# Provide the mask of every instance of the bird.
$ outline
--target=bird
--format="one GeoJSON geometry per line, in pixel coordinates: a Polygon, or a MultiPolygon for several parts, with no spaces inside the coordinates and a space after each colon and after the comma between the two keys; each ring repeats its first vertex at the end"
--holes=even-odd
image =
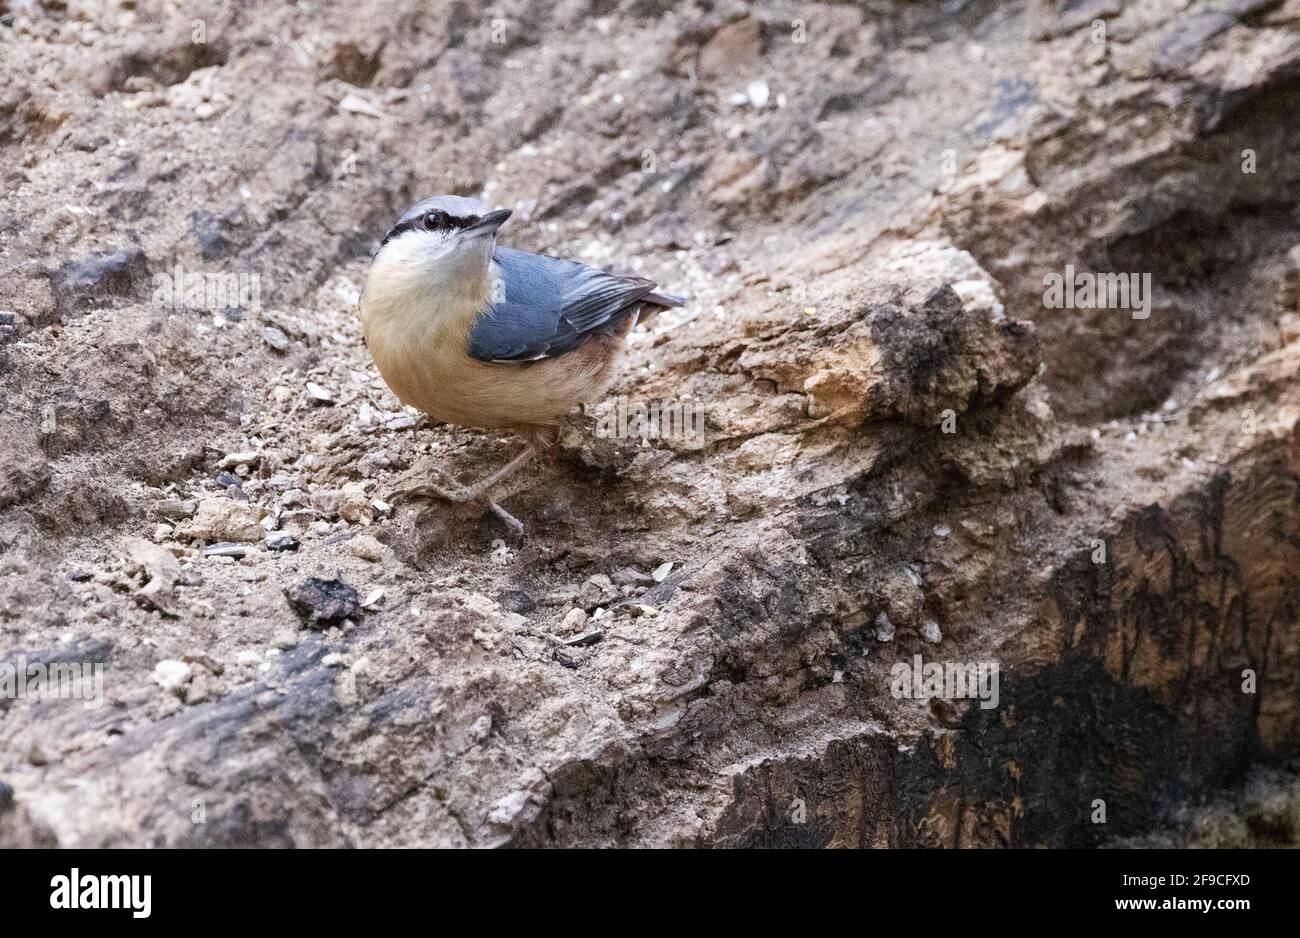
{"type": "Polygon", "coordinates": [[[439,498],[454,502],[481,501],[521,536],[525,526],[485,494],[554,442],[558,424],[575,406],[592,401],[614,379],[614,356],[633,327],[661,310],[685,306],[686,298],[659,290],[656,283],[645,278],[620,276],[571,260],[517,250],[498,244],[497,233],[513,213],[465,196],[435,195],[413,204],[387,232],[371,261],[359,300],[363,339],[385,383],[403,403],[418,408],[434,420],[464,427],[512,431],[525,442],[522,451],[502,467],[474,483],[455,489],[428,482],[397,491],[394,498],[439,498]]]}

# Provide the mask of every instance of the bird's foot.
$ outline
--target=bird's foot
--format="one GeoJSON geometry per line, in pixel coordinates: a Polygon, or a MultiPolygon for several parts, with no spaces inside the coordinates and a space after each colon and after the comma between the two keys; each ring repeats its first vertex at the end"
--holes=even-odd
{"type": "Polygon", "coordinates": [[[440,500],[460,504],[479,501],[486,505],[510,530],[521,541],[525,535],[525,525],[499,504],[483,497],[483,492],[479,486],[464,487],[457,489],[448,489],[435,483],[422,483],[396,490],[390,494],[389,500],[395,503],[407,500],[440,500]]]}
{"type": "Polygon", "coordinates": [[[408,499],[436,499],[454,503],[480,502],[489,507],[516,536],[522,539],[524,534],[524,525],[497,503],[485,497],[488,491],[531,459],[536,452],[535,446],[530,444],[505,466],[472,485],[454,489],[450,489],[432,482],[417,484],[394,491],[389,498],[395,502],[408,499]]]}

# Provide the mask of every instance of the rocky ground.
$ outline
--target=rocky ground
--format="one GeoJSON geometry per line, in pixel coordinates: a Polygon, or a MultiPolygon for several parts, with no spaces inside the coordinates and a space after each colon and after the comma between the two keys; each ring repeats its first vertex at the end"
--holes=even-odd
{"type": "Polygon", "coordinates": [[[105,702],[0,697],[0,845],[625,845],[956,846],[1297,843],[1300,638],[1300,1],[1280,0],[772,3],[610,0],[203,4],[129,0],[0,0],[0,662],[103,664],[105,702]],[[397,503],[393,491],[428,478],[471,479],[505,462],[518,444],[492,434],[427,423],[391,396],[362,346],[355,304],[369,257],[392,220],[420,196],[463,193],[515,209],[503,242],[650,277],[692,300],[632,337],[610,400],[698,404],[706,415],[703,438],[612,438],[576,412],[554,450],[498,493],[528,530],[522,541],[481,506],[397,503]],[[890,668],[914,658],[1000,665],[999,706],[895,697],[890,668]],[[1152,310],[1048,307],[1043,277],[1066,269],[1150,273],[1152,310]],[[225,309],[162,289],[177,269],[256,283],[256,293],[225,309]]]}

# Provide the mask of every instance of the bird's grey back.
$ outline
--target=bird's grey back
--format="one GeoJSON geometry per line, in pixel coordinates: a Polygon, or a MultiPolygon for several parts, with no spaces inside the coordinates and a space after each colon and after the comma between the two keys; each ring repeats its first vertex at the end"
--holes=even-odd
{"type": "Polygon", "coordinates": [[[553,357],[575,350],[592,335],[600,332],[613,333],[627,326],[627,319],[645,302],[661,306],[678,305],[678,298],[656,295],[654,282],[641,278],[620,277],[580,263],[498,246],[493,256],[501,272],[505,295],[480,317],[470,333],[470,356],[488,362],[524,362],[553,357]]]}

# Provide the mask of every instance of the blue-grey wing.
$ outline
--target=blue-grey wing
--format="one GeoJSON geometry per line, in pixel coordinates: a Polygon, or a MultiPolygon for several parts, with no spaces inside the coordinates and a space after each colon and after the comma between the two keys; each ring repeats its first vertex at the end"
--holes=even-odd
{"type": "Polygon", "coordinates": [[[621,277],[571,261],[497,247],[494,256],[502,277],[504,295],[479,318],[470,332],[469,354],[476,359],[489,362],[525,362],[554,357],[576,349],[590,336],[603,331],[609,334],[624,326],[642,303],[661,301],[653,282],[640,278],[621,277]]]}

